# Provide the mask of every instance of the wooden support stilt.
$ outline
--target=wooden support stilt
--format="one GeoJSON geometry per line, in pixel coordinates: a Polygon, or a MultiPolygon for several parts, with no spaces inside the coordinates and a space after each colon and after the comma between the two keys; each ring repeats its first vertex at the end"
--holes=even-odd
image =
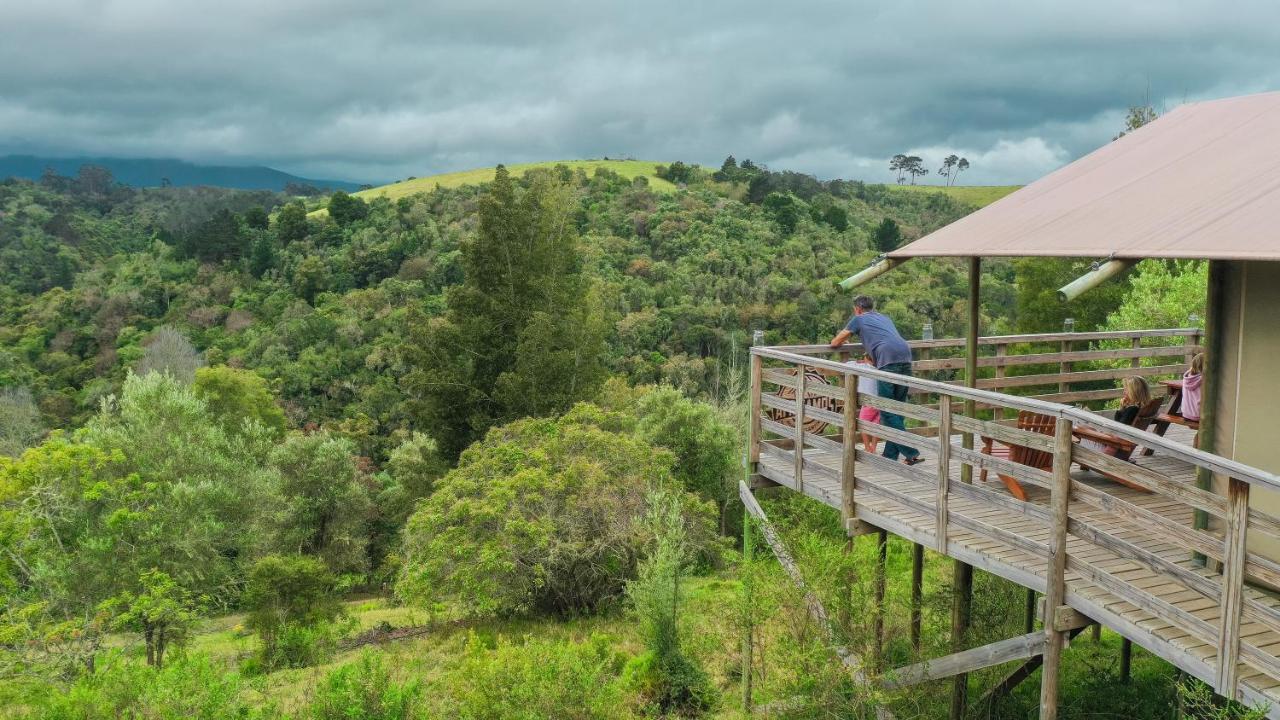
{"type": "Polygon", "coordinates": [[[1097,643],[1101,641],[1101,629],[1102,629],[1100,624],[1094,624],[1091,628],[1091,634],[1093,642],[1097,643]]]}
{"type": "MultiPolygon", "coordinates": [[[[1065,595],[1065,573],[1067,562],[1067,534],[1071,485],[1072,421],[1059,417],[1055,429],[1052,490],[1050,505],[1053,519],[1049,541],[1049,561],[1046,577],[1045,616],[1050,617],[1063,603],[1065,595]]],[[[1057,624],[1045,622],[1046,641],[1041,685],[1040,720],[1056,720],[1058,709],[1058,677],[1061,653],[1067,633],[1057,628],[1057,624]]]]}
{"type": "Polygon", "coordinates": [[[1028,634],[1034,630],[1037,613],[1037,596],[1036,591],[1029,588],[1026,592],[1026,597],[1024,621],[1024,629],[1028,634]]]}
{"type": "Polygon", "coordinates": [[[886,584],[887,562],[887,547],[888,533],[882,529],[877,531],[877,555],[874,579],[874,633],[873,664],[877,671],[883,669],[884,659],[883,651],[884,635],[884,619],[885,611],[884,607],[886,584]]]}
{"type": "Polygon", "coordinates": [[[922,592],[924,557],[924,547],[919,544],[912,544],[912,565],[910,611],[910,641],[914,652],[919,653],[921,645],[922,605],[923,601],[922,592]]]}
{"type": "Polygon", "coordinates": [[[1131,675],[1132,642],[1127,638],[1122,638],[1120,661],[1120,682],[1124,684],[1130,683],[1131,675]]]}
{"type": "MultiPolygon", "coordinates": [[[[968,269],[968,296],[965,368],[965,386],[977,387],[977,361],[980,321],[981,257],[975,256],[969,258],[968,269]]],[[[957,559],[953,574],[952,643],[954,650],[960,650],[970,623],[972,596],[973,568],[957,559]]],[[[950,720],[962,720],[966,710],[968,689],[967,674],[958,674],[953,678],[952,693],[949,715],[950,720]]],[[[961,482],[972,483],[973,465],[961,464],[961,482]]],[[[962,433],[962,447],[971,450],[974,446],[974,436],[972,432],[962,433]]],[[[976,414],[976,402],[966,399],[964,410],[966,416],[973,419],[976,414]]]]}

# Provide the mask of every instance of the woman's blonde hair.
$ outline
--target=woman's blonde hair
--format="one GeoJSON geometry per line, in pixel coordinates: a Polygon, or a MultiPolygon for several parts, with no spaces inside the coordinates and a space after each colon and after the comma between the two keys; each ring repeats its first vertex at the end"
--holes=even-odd
{"type": "Polygon", "coordinates": [[[1204,370],[1205,357],[1205,353],[1201,352],[1194,356],[1190,365],[1190,369],[1191,373],[1196,375],[1203,374],[1204,370]]]}
{"type": "Polygon", "coordinates": [[[1149,385],[1143,377],[1139,376],[1129,376],[1124,379],[1122,384],[1125,396],[1132,404],[1143,405],[1150,401],[1151,397],[1149,385]]]}

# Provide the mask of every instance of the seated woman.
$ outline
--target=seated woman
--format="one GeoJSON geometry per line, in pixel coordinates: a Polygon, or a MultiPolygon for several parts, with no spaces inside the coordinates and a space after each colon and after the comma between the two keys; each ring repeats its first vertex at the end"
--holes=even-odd
{"type": "Polygon", "coordinates": [[[1121,408],[1117,410],[1113,419],[1117,422],[1127,425],[1133,425],[1142,410],[1152,399],[1149,385],[1143,377],[1137,376],[1125,377],[1122,384],[1124,393],[1121,402],[1121,408]]]}
{"type": "MultiPolygon", "coordinates": [[[[1150,388],[1146,380],[1140,376],[1128,376],[1122,382],[1123,394],[1120,407],[1112,417],[1116,422],[1126,425],[1134,425],[1144,410],[1153,415],[1158,406],[1152,400],[1150,388]]],[[[1126,459],[1132,450],[1131,444],[1126,442],[1112,442],[1107,439],[1108,435],[1095,433],[1096,439],[1086,438],[1081,441],[1082,446],[1113,456],[1122,454],[1126,459]],[[1127,447],[1127,451],[1122,451],[1122,447],[1127,447]]]]}

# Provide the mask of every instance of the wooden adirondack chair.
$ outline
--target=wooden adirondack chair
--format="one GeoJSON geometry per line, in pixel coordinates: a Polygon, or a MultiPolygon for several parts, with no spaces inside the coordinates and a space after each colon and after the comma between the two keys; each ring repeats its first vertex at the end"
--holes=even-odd
{"type": "MultiPolygon", "coordinates": [[[[1120,460],[1131,461],[1131,456],[1139,444],[1130,440],[1086,427],[1076,427],[1073,433],[1080,440],[1091,440],[1104,446],[1104,452],[1120,460]]],[[[1137,430],[1145,432],[1158,417],[1163,398],[1151,398],[1139,411],[1131,425],[1137,430]]],[[[1113,474],[1094,469],[1094,471],[1113,481],[1132,488],[1147,491],[1148,489],[1125,480],[1113,474]]],[[[1089,470],[1087,466],[1081,465],[1082,469],[1089,470]]]]}
{"type": "MultiPolygon", "coordinates": [[[[1001,457],[1017,463],[1041,470],[1048,470],[1052,468],[1053,456],[1050,452],[1017,445],[1011,445],[997,441],[993,438],[983,436],[981,453],[996,457],[1001,457]]],[[[1052,417],[1028,411],[1020,411],[1017,420],[1017,429],[1047,435],[1054,435],[1057,421],[1052,417]]],[[[1024,502],[1028,499],[1025,488],[1012,476],[996,473],[1012,496],[1024,502]]],[[[980,481],[986,481],[988,471],[984,467],[980,474],[980,481]]]]}

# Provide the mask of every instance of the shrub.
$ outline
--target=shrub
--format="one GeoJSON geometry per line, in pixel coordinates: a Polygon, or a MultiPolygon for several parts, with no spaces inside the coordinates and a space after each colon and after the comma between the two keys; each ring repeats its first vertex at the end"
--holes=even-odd
{"type": "Polygon", "coordinates": [[[627,680],[656,709],[663,713],[696,714],[710,707],[714,699],[714,692],[706,675],[682,650],[680,638],[682,591],[681,584],[690,556],[686,541],[685,521],[679,496],[668,492],[658,491],[651,494],[646,522],[654,537],[654,548],[641,566],[638,578],[627,585],[627,592],[634,605],[647,651],[627,665],[627,680]]]}
{"type": "Polygon", "coordinates": [[[312,664],[324,656],[326,648],[332,645],[332,633],[327,624],[341,614],[341,606],[333,595],[334,578],[320,561],[306,556],[273,556],[263,557],[253,565],[248,574],[243,602],[248,614],[246,625],[259,634],[262,644],[260,662],[268,668],[312,664]]]}
{"type": "Polygon", "coordinates": [[[404,531],[404,568],[397,588],[403,597],[466,615],[510,614],[532,611],[587,611],[620,597],[642,554],[645,536],[641,523],[647,487],[671,485],[671,455],[633,438],[582,424],[568,417],[558,420],[526,419],[495,429],[464,453],[459,466],[437,482],[434,493],[419,505],[404,531]]]}
{"type": "Polygon", "coordinates": [[[406,720],[413,717],[420,701],[421,687],[417,681],[402,683],[395,682],[380,657],[372,652],[364,652],[358,660],[338,668],[327,675],[320,685],[310,706],[310,716],[316,720],[406,720]]]}
{"type": "Polygon", "coordinates": [[[526,720],[599,720],[635,717],[628,707],[618,678],[623,659],[611,650],[605,638],[596,635],[586,642],[528,641],[523,644],[500,644],[492,650],[473,635],[462,661],[443,676],[432,693],[433,705],[428,717],[453,717],[465,720],[506,720],[511,717],[526,720]]]}
{"type": "Polygon", "coordinates": [[[207,657],[193,656],[177,659],[160,669],[129,661],[118,653],[109,653],[100,659],[94,672],[81,675],[69,687],[49,685],[42,697],[32,704],[39,710],[34,716],[46,720],[105,720],[109,718],[145,718],[149,720],[219,720],[251,717],[251,707],[241,696],[242,682],[237,674],[228,672],[207,657]]]}

